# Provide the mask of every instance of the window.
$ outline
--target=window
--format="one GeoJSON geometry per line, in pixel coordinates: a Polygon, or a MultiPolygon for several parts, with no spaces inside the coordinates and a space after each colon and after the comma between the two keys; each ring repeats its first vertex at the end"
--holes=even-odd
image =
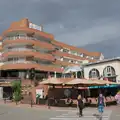
{"type": "Polygon", "coordinates": [[[8,58],[8,61],[13,61],[13,58],[8,58]]]}
{"type": "Polygon", "coordinates": [[[111,67],[109,65],[106,69],[106,72],[110,73],[111,71],[111,67]]]}
{"type": "Polygon", "coordinates": [[[100,77],[99,71],[97,69],[94,69],[90,70],[89,74],[89,78],[96,78],[100,77]]]}
{"type": "Polygon", "coordinates": [[[115,76],[116,74],[115,70],[112,66],[108,66],[104,68],[106,69],[103,70],[103,76],[107,77],[110,76],[115,76]]]}
{"type": "Polygon", "coordinates": [[[68,52],[68,50],[67,49],[63,49],[63,52],[68,52]]]}

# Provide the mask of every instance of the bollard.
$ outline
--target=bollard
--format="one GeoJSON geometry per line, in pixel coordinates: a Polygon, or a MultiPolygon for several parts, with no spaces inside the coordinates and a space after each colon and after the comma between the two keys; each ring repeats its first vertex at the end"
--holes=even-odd
{"type": "Polygon", "coordinates": [[[6,98],[4,98],[4,102],[6,105],[6,98]]]}

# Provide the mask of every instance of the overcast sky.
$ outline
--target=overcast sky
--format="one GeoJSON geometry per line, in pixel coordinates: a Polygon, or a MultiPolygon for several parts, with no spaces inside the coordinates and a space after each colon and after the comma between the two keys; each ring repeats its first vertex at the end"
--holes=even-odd
{"type": "Polygon", "coordinates": [[[79,46],[96,42],[106,40],[120,38],[120,0],[1,0],[0,3],[0,32],[1,32],[7,28],[8,28],[11,22],[14,21],[18,20],[22,18],[28,18],[34,23],[40,25],[38,24],[43,24],[45,32],[46,31],[54,34],[56,40],[67,43],[72,45],[79,46]]]}

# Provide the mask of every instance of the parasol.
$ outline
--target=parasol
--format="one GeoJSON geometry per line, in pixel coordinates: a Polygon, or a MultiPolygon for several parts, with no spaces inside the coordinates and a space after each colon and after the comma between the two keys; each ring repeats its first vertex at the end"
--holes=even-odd
{"type": "Polygon", "coordinates": [[[66,82],[65,85],[71,85],[84,86],[90,86],[101,85],[99,86],[104,85],[106,84],[93,80],[95,81],[92,80],[82,79],[81,79],[74,79],[69,82],[66,82]]]}
{"type": "Polygon", "coordinates": [[[41,82],[40,83],[40,84],[49,85],[62,85],[63,82],[56,78],[50,78],[45,80],[41,82]]]}

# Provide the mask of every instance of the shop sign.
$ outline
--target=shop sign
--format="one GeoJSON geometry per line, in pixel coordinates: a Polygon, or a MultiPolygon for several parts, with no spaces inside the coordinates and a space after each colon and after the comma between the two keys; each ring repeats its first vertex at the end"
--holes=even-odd
{"type": "Polygon", "coordinates": [[[36,25],[32,23],[29,23],[29,28],[35,29],[41,31],[42,31],[41,28],[41,26],[36,25]]]}

